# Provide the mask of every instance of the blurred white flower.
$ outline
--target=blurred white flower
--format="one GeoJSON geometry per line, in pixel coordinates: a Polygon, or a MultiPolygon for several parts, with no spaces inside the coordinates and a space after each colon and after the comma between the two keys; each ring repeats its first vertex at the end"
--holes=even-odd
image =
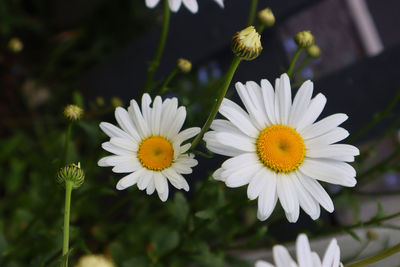
{"type": "Polygon", "coordinates": [[[99,160],[98,165],[103,167],[112,166],[115,173],[131,173],[121,179],[116,186],[119,191],[136,184],[140,190],[146,189],[147,194],[151,194],[156,190],[161,200],[166,202],[169,192],[167,180],[178,189],[189,190],[189,185],[181,174],[192,174],[192,167],[196,166],[197,162],[192,154],[186,154],[191,145],[182,143],[200,133],[200,128],[196,127],[190,128],[180,132],[186,117],[186,107],[179,107],[177,98],[162,100],[160,96],[155,97],[152,107],[150,105],[152,101],[149,94],[143,94],[141,110],[135,100],[131,100],[128,111],[118,106],[115,111],[115,117],[121,129],[107,122],[102,122],[99,127],[110,137],[110,141],[102,144],[103,149],[116,155],[105,157],[99,160]]]}
{"type": "Polygon", "coordinates": [[[296,241],[296,251],[297,263],[292,259],[287,249],[281,245],[277,245],[273,247],[273,255],[275,266],[269,263],[261,260],[256,262],[255,267],[343,267],[343,265],[340,261],[340,248],[337,243],[336,239],[332,239],[326,251],[322,261],[316,252],[311,251],[310,245],[307,236],[304,234],[300,234],[296,241]]]}
{"type": "MultiPolygon", "coordinates": [[[[181,6],[182,2],[186,8],[193,13],[197,13],[198,9],[198,5],[197,0],[168,0],[169,8],[170,6],[171,11],[176,12],[178,11],[181,6]]],[[[145,0],[146,6],[150,8],[154,8],[160,1],[161,0],[145,0]]],[[[224,5],[223,0],[214,0],[220,7],[224,7],[224,5]]]]}
{"type": "Polygon", "coordinates": [[[247,111],[228,99],[224,99],[219,112],[229,120],[215,119],[211,126],[212,131],[207,132],[204,137],[208,149],[216,153],[232,157],[224,162],[221,167],[215,171],[213,175],[216,180],[224,181],[228,187],[238,187],[249,184],[247,192],[250,200],[258,199],[258,213],[257,217],[261,220],[266,220],[270,215],[279,199],[289,221],[296,222],[299,216],[299,206],[315,220],[320,216],[320,205],[330,212],[334,210],[332,200],[317,180],[349,187],[356,186],[356,170],[346,162],[352,162],[359,151],[356,147],[345,144],[333,144],[347,137],[349,133],[344,129],[338,126],[348,118],[345,114],[335,114],[314,123],[321,113],[326,103],[325,95],[319,94],[312,99],[313,85],[312,81],[307,81],[301,86],[292,103],[290,82],[287,75],[283,74],[275,83],[275,93],[271,84],[265,79],[261,81],[261,86],[251,80],[245,84],[236,83],[236,89],[247,111]]]}
{"type": "Polygon", "coordinates": [[[115,264],[109,259],[103,255],[88,254],[90,255],[85,255],[81,257],[75,267],[115,267],[115,264]]]}

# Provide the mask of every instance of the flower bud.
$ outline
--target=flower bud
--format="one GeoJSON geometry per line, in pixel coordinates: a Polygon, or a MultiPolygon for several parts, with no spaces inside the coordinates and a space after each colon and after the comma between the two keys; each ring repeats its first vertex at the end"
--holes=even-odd
{"type": "Polygon", "coordinates": [[[367,238],[371,240],[376,240],[377,238],[377,234],[373,231],[371,230],[367,232],[367,238]]]}
{"type": "Polygon", "coordinates": [[[232,50],[236,56],[242,59],[247,60],[252,60],[258,57],[262,50],[262,44],[261,46],[260,36],[255,29],[254,26],[250,26],[235,34],[232,40],[232,50]]]}
{"type": "Polygon", "coordinates": [[[81,119],[83,114],[83,109],[76,105],[70,104],[71,105],[67,105],[64,109],[64,112],[63,112],[66,119],[70,121],[76,121],[81,119]]]}
{"type": "Polygon", "coordinates": [[[104,106],[105,102],[104,98],[99,96],[97,98],[96,96],[95,102],[96,100],[96,104],[100,107],[104,106]]]}
{"type": "Polygon", "coordinates": [[[271,9],[270,8],[266,8],[258,12],[257,17],[259,22],[266,27],[272,27],[275,23],[275,18],[273,13],[271,9]]]}
{"type": "Polygon", "coordinates": [[[74,189],[78,188],[82,185],[84,181],[85,175],[83,171],[80,167],[80,163],[77,164],[79,165],[73,164],[71,164],[64,167],[60,169],[57,173],[56,179],[58,183],[63,184],[68,181],[71,181],[74,189]]]}
{"type": "Polygon", "coordinates": [[[112,97],[111,101],[111,105],[115,108],[118,107],[123,106],[123,102],[120,98],[116,97],[112,97]]]}
{"type": "Polygon", "coordinates": [[[14,37],[9,40],[8,45],[9,50],[15,53],[21,52],[23,48],[23,44],[22,41],[18,38],[14,37]]]}
{"type": "Polygon", "coordinates": [[[103,255],[88,254],[81,257],[75,267],[115,267],[115,265],[110,259],[103,255]]]}
{"type": "Polygon", "coordinates": [[[312,31],[301,31],[294,36],[294,39],[297,45],[300,47],[306,48],[312,46],[314,43],[314,37],[311,32],[312,31]]]}
{"type": "Polygon", "coordinates": [[[188,60],[183,58],[179,58],[177,61],[177,67],[180,71],[184,73],[188,73],[190,72],[192,67],[192,63],[188,60]]]}
{"type": "Polygon", "coordinates": [[[308,47],[306,50],[308,56],[312,58],[319,58],[321,56],[321,52],[320,48],[316,45],[311,45],[313,46],[308,47]]]}

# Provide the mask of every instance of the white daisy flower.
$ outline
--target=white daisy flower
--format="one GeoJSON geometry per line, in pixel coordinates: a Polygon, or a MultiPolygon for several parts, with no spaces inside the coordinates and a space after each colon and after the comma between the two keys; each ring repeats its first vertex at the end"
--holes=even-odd
{"type": "Polygon", "coordinates": [[[189,185],[181,174],[192,174],[192,167],[196,166],[197,162],[192,154],[186,154],[191,145],[182,143],[200,133],[200,128],[196,127],[190,128],[180,132],[186,117],[186,107],[178,107],[177,98],[162,100],[160,96],[155,97],[152,107],[150,105],[152,100],[149,94],[143,94],[141,110],[135,100],[131,100],[128,111],[118,106],[115,111],[115,116],[120,128],[106,122],[100,123],[100,128],[110,137],[110,141],[102,144],[103,149],[116,155],[105,157],[99,160],[98,165],[102,167],[113,166],[113,173],[131,173],[120,180],[115,187],[120,191],[136,184],[140,190],[146,189],[147,194],[152,194],[156,189],[161,201],[167,201],[169,191],[167,180],[178,189],[189,190],[189,185]]]}
{"type": "MultiPolygon", "coordinates": [[[[169,8],[170,6],[171,11],[176,12],[178,11],[182,3],[187,8],[193,13],[197,13],[198,11],[198,5],[197,0],[168,0],[169,8]]],[[[159,0],[145,0],[146,6],[149,8],[153,8],[161,1],[159,0]]],[[[224,7],[224,5],[223,0],[214,0],[220,7],[224,7]]]]}
{"type": "Polygon", "coordinates": [[[333,144],[347,137],[349,133],[344,129],[338,126],[348,118],[344,113],[335,114],[316,122],[326,103],[325,95],[319,94],[312,99],[313,85],[312,81],[307,81],[301,86],[292,103],[290,82],[287,75],[283,74],[275,83],[275,93],[271,84],[265,79],[261,81],[261,86],[251,80],[245,84],[236,83],[236,89],[247,111],[228,99],[224,99],[219,112],[229,120],[215,119],[211,126],[212,131],[207,132],[204,137],[208,149],[219,154],[232,157],[224,162],[221,167],[215,171],[213,175],[216,180],[224,181],[228,187],[237,187],[249,184],[247,192],[250,200],[258,199],[258,213],[257,217],[261,220],[266,220],[270,215],[279,199],[289,221],[296,222],[299,216],[299,206],[315,220],[320,217],[320,209],[319,204],[329,212],[333,212],[334,208],[332,201],[324,189],[317,180],[339,185],[352,187],[356,184],[354,168],[347,163],[354,161],[354,156],[359,155],[359,151],[356,147],[345,144],[333,144]]]}
{"type": "Polygon", "coordinates": [[[304,234],[300,234],[296,241],[296,251],[297,263],[292,259],[287,249],[281,245],[277,245],[273,247],[273,255],[275,266],[269,263],[261,260],[256,262],[255,267],[343,267],[343,265],[340,261],[340,248],[337,243],[336,239],[332,239],[321,262],[320,258],[316,252],[311,251],[310,245],[307,236],[304,234]]]}

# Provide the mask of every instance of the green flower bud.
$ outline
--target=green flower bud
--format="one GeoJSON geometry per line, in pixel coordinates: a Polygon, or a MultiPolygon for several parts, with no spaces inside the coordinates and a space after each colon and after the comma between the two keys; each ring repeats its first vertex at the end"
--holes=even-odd
{"type": "Polygon", "coordinates": [[[177,61],[177,67],[180,71],[184,73],[188,73],[190,72],[192,67],[192,63],[188,60],[183,58],[179,58],[177,61]]]}
{"type": "Polygon", "coordinates": [[[306,49],[307,55],[311,57],[312,58],[319,58],[321,56],[321,52],[320,48],[316,45],[313,45],[311,46],[306,49]]]}
{"type": "Polygon", "coordinates": [[[258,12],[257,17],[259,22],[266,27],[272,27],[275,23],[275,18],[273,13],[271,9],[270,8],[266,8],[258,12]]]}
{"type": "Polygon", "coordinates": [[[104,98],[99,96],[100,97],[96,97],[96,104],[100,107],[104,106],[105,102],[104,98]]]}
{"type": "Polygon", "coordinates": [[[64,109],[64,111],[63,113],[66,119],[72,121],[76,121],[81,119],[83,114],[83,109],[76,105],[69,104],[71,105],[67,105],[64,109]]]}
{"type": "Polygon", "coordinates": [[[314,43],[314,37],[311,32],[312,31],[301,31],[295,35],[294,39],[297,45],[300,47],[306,48],[312,46],[314,43]]]}
{"type": "Polygon", "coordinates": [[[79,165],[73,164],[71,164],[64,167],[60,169],[57,173],[56,179],[59,184],[65,184],[65,182],[70,181],[73,183],[73,187],[74,189],[78,188],[82,185],[84,181],[85,175],[83,171],[80,167],[80,163],[77,164],[79,165]]]}
{"type": "Polygon", "coordinates": [[[121,106],[123,106],[123,102],[120,98],[116,97],[112,97],[111,102],[112,106],[115,108],[121,106]]]}
{"type": "Polygon", "coordinates": [[[258,57],[262,50],[261,39],[260,41],[260,36],[255,29],[254,26],[250,26],[235,34],[232,40],[232,50],[235,55],[242,59],[247,60],[252,60],[258,57]]]}

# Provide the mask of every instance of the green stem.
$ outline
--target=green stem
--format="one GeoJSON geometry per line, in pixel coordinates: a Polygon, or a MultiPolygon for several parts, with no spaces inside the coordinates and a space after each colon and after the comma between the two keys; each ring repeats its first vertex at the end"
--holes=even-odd
{"type": "Polygon", "coordinates": [[[256,30],[257,30],[257,32],[261,35],[265,27],[265,25],[261,24],[259,24],[256,30]]]}
{"type": "Polygon", "coordinates": [[[247,26],[250,26],[254,24],[254,19],[258,4],[258,0],[251,0],[251,2],[249,14],[248,19],[247,26]]]}
{"type": "Polygon", "coordinates": [[[167,0],[164,0],[164,9],[163,24],[159,43],[155,54],[153,60],[149,63],[148,72],[146,77],[144,89],[146,92],[150,92],[152,90],[151,85],[152,81],[153,83],[154,76],[159,65],[165,46],[166,41],[168,34],[170,18],[170,11],[169,7],[168,2],[167,0]]]}
{"type": "Polygon", "coordinates": [[[61,161],[60,164],[60,168],[64,166],[65,165],[68,152],[69,148],[69,145],[71,134],[73,122],[69,122],[69,125],[68,123],[65,139],[64,148],[61,161]]]}
{"type": "Polygon", "coordinates": [[[290,64],[289,68],[287,72],[287,75],[290,77],[288,78],[292,78],[292,73],[296,62],[303,48],[304,47],[298,47],[298,48],[290,64]]]}
{"type": "Polygon", "coordinates": [[[294,70],[292,75],[294,76],[301,70],[310,62],[312,58],[308,56],[307,57],[295,70],[294,70]]]}
{"type": "Polygon", "coordinates": [[[63,244],[62,255],[67,257],[66,258],[62,260],[62,262],[61,266],[63,267],[67,267],[68,265],[68,258],[67,254],[69,250],[69,233],[70,215],[71,195],[72,191],[73,183],[72,181],[65,181],[65,205],[64,218],[63,239],[63,244]]]}
{"type": "Polygon", "coordinates": [[[383,251],[377,254],[367,258],[351,264],[345,266],[348,267],[361,267],[369,265],[382,260],[391,256],[394,254],[399,253],[400,251],[400,244],[394,246],[393,247],[383,251]]]}
{"type": "Polygon", "coordinates": [[[202,138],[204,134],[209,128],[217,113],[224,97],[225,96],[230,84],[234,74],[241,61],[240,57],[234,56],[234,58],[231,63],[222,83],[221,90],[220,88],[219,94],[207,120],[203,126],[200,133],[198,134],[192,143],[190,150],[193,151],[198,144],[202,138]]]}
{"type": "Polygon", "coordinates": [[[160,95],[166,92],[167,91],[167,87],[171,80],[175,77],[178,72],[178,70],[176,67],[169,75],[164,82],[161,87],[158,93],[158,95],[160,95]]]}

